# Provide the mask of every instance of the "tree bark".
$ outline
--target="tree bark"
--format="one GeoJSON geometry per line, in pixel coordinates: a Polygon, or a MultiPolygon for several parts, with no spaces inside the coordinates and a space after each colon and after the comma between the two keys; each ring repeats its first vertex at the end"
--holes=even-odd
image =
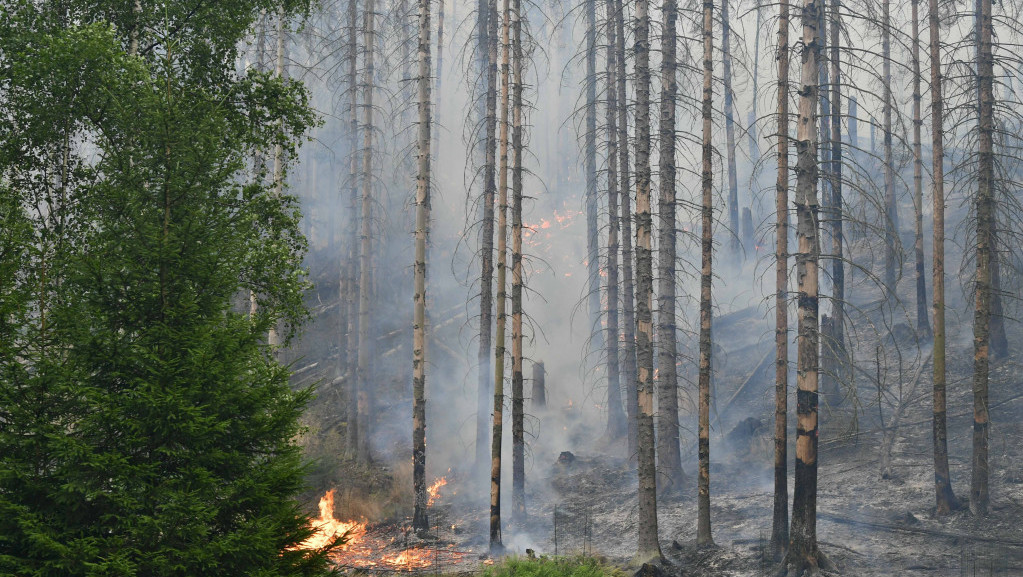
{"type": "Polygon", "coordinates": [[[431,92],[430,11],[429,0],[419,0],[418,91],[419,120],[418,127],[418,172],[417,176],[415,241],[413,347],[413,480],[414,502],[413,530],[421,534],[428,530],[426,471],[426,400],[425,395],[426,365],[426,281],[427,259],[426,249],[429,230],[429,212],[428,203],[430,183],[431,149],[431,92]]]}
{"type": "Polygon", "coordinates": [[[728,203],[731,253],[736,262],[742,262],[742,249],[740,238],[741,234],[738,203],[735,135],[731,70],[732,66],[730,47],[729,0],[721,0],[721,6],[723,69],[724,99],[724,109],[726,132],[727,157],[728,203]]]}
{"type": "Polygon", "coordinates": [[[788,358],[788,242],[789,217],[788,212],[789,145],[789,7],[788,0],[779,0],[778,39],[778,148],[776,191],[776,313],[775,344],[776,349],[775,392],[774,471],[774,489],[771,549],[775,560],[780,560],[788,546],[787,420],[788,358]]]}
{"type": "Polygon", "coordinates": [[[818,319],[819,235],[817,190],[818,174],[816,116],[818,101],[818,53],[820,49],[819,30],[819,0],[805,0],[802,13],[803,39],[801,81],[797,135],[796,198],[798,252],[796,256],[796,270],[798,286],[797,435],[792,519],[789,550],[785,564],[793,576],[826,565],[826,561],[818,548],[816,528],[818,417],[819,325],[818,319]]]}
{"type": "Polygon", "coordinates": [[[927,312],[923,235],[923,222],[922,213],[923,201],[922,188],[923,172],[921,134],[923,121],[921,115],[921,81],[919,27],[919,0],[911,0],[912,25],[911,52],[913,83],[913,171],[914,193],[913,197],[915,222],[914,233],[915,279],[917,314],[917,335],[922,339],[930,338],[932,334],[927,312]]]}
{"type": "Polygon", "coordinates": [[[890,33],[891,28],[890,11],[890,0],[882,0],[882,31],[881,29],[882,51],[883,131],[884,180],[885,192],[885,274],[884,279],[887,291],[894,296],[897,291],[897,264],[899,260],[898,248],[900,244],[899,235],[899,224],[895,188],[895,181],[892,146],[892,110],[890,33]]]}
{"type": "Polygon", "coordinates": [[[623,336],[624,355],[623,359],[626,388],[626,407],[628,418],[628,449],[631,461],[635,463],[638,452],[638,423],[637,354],[635,332],[635,293],[633,259],[632,214],[628,127],[626,57],[624,41],[624,0],[615,0],[615,26],[616,76],[617,84],[618,142],[619,159],[618,175],[620,180],[622,224],[623,336]]]}
{"type": "Polygon", "coordinates": [[[943,105],[938,0],[929,0],[929,11],[932,139],[933,263],[932,271],[933,299],[933,423],[932,432],[934,451],[936,511],[938,515],[945,515],[958,508],[959,504],[952,488],[949,469],[946,418],[946,367],[944,245],[944,214],[945,206],[943,168],[944,151],[943,144],[943,105]]]}
{"type": "Polygon", "coordinates": [[[521,35],[521,0],[513,0],[512,17],[512,75],[513,79],[512,102],[513,115],[512,152],[512,234],[513,238],[512,275],[512,398],[513,440],[513,469],[512,520],[522,527],[526,521],[524,455],[523,343],[522,325],[523,309],[522,231],[523,169],[522,162],[524,146],[522,109],[523,105],[523,80],[522,76],[523,54],[521,35]]]}
{"type": "Polygon", "coordinates": [[[831,106],[832,110],[831,125],[831,188],[832,200],[830,204],[832,209],[831,222],[832,244],[832,280],[833,290],[832,313],[834,330],[831,336],[831,345],[836,356],[843,367],[846,354],[844,335],[844,313],[845,275],[843,251],[844,239],[843,222],[844,218],[843,201],[843,141],[841,124],[842,116],[842,107],[840,54],[841,0],[832,0],[832,8],[830,22],[831,36],[830,51],[831,79],[831,106]]]}
{"type": "MultiPolygon", "coordinates": [[[[710,393],[712,362],[712,337],[711,332],[712,310],[713,200],[713,154],[712,131],[713,67],[713,0],[703,0],[703,29],[702,148],[702,207],[701,212],[702,236],[701,251],[702,257],[700,307],[699,366],[698,389],[698,510],[697,543],[704,546],[713,544],[710,519],[710,458],[709,431],[710,393]]],[[[726,86],[726,100],[728,91],[726,86]]]]}
{"type": "Polygon", "coordinates": [[[595,0],[584,0],[586,56],[585,104],[584,165],[586,190],[585,195],[587,238],[587,252],[586,261],[588,280],[588,318],[590,325],[591,350],[599,351],[603,349],[603,334],[600,327],[601,300],[600,287],[598,211],[596,162],[596,118],[597,114],[596,93],[596,11],[595,0]]]}
{"type": "MultiPolygon", "coordinates": [[[[759,163],[760,155],[759,146],[757,138],[757,123],[759,88],[759,69],[760,37],[759,32],[755,38],[754,54],[753,61],[753,84],[752,103],[749,117],[748,128],[751,162],[755,166],[759,163]]],[[[756,0],[755,5],[756,19],[755,30],[759,31],[761,27],[762,17],[760,0],[756,0]]]]}
{"type": "MultiPolygon", "coordinates": [[[[478,359],[479,369],[479,395],[484,398],[492,389],[493,377],[490,361],[492,339],[494,267],[493,263],[494,205],[496,186],[496,117],[497,100],[496,93],[497,71],[497,17],[496,0],[488,0],[484,6],[481,2],[481,9],[487,12],[485,36],[482,41],[487,51],[485,106],[485,150],[481,269],[480,294],[480,330],[478,359]]],[[[477,470],[482,471],[487,457],[484,442],[488,435],[487,426],[487,402],[480,398],[478,405],[476,446],[477,470]]]]}
{"type": "Polygon", "coordinates": [[[372,176],[373,118],[375,30],[374,0],[366,0],[363,26],[365,57],[365,71],[363,79],[363,148],[363,168],[362,173],[360,273],[359,308],[359,344],[357,378],[357,403],[358,417],[356,429],[356,460],[365,464],[369,459],[369,387],[372,344],[369,337],[371,298],[372,218],[372,176]]]}
{"type": "Polygon", "coordinates": [[[347,275],[346,285],[348,289],[344,294],[346,301],[346,318],[347,348],[345,372],[348,376],[347,383],[347,417],[346,454],[353,459],[357,452],[357,426],[358,418],[357,403],[357,361],[360,348],[358,319],[361,286],[359,233],[360,229],[360,190],[358,184],[360,160],[360,130],[358,116],[358,36],[357,32],[358,22],[357,0],[348,0],[348,40],[347,44],[348,72],[348,118],[350,143],[349,182],[349,193],[348,264],[345,268],[347,275]],[[356,365],[353,371],[352,362],[356,365]]]}
{"type": "Polygon", "coordinates": [[[617,117],[618,111],[617,88],[617,65],[615,15],[615,0],[607,0],[607,20],[605,27],[607,37],[606,54],[606,119],[608,147],[607,151],[608,213],[608,245],[606,265],[607,274],[606,343],[608,390],[608,411],[607,434],[609,440],[617,440],[625,433],[628,425],[623,407],[621,393],[621,377],[619,347],[619,287],[620,219],[618,179],[618,136],[617,117]]]}
{"type": "Polygon", "coordinates": [[[981,29],[979,37],[978,66],[980,103],[978,186],[976,201],[977,227],[977,243],[976,302],[974,320],[974,417],[970,509],[976,516],[986,515],[989,502],[988,439],[989,416],[988,406],[989,353],[992,291],[992,270],[995,202],[993,191],[994,184],[993,119],[994,94],[993,88],[992,19],[992,0],[981,0],[981,29]]]}
{"type": "Polygon", "coordinates": [[[637,0],[635,26],[636,124],[636,244],[637,270],[636,329],[638,369],[637,380],[638,402],[637,426],[638,462],[638,535],[637,562],[661,557],[658,537],[653,409],[652,293],[651,216],[650,196],[651,178],[650,153],[650,93],[651,77],[649,63],[649,27],[648,0],[637,0]]]}
{"type": "Polygon", "coordinates": [[[503,0],[503,9],[501,33],[501,57],[500,78],[501,84],[498,186],[497,277],[497,311],[494,386],[494,416],[492,444],[490,535],[490,546],[492,551],[502,549],[500,498],[502,458],[503,399],[506,348],[505,344],[506,324],[506,311],[507,207],[508,175],[508,154],[509,54],[510,0],[503,0]]]}
{"type": "Polygon", "coordinates": [[[658,306],[657,403],[658,421],[657,434],[658,480],[661,486],[661,493],[679,494],[685,483],[682,467],[679,433],[676,322],[675,312],[676,300],[675,278],[676,246],[676,202],[675,133],[677,84],[676,73],[676,26],[678,14],[676,0],[664,0],[662,7],[663,25],[661,40],[661,86],[659,136],[659,236],[658,255],[659,275],[658,306]]]}

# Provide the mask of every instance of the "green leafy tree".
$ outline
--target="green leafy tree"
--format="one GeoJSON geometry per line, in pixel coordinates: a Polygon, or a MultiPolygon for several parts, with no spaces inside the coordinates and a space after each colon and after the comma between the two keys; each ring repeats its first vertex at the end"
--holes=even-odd
{"type": "Polygon", "coordinates": [[[258,72],[238,76],[233,68],[236,46],[265,3],[228,2],[191,9],[171,4],[153,16],[129,6],[80,4],[60,13],[47,4],[8,4],[0,17],[0,108],[11,121],[0,128],[0,202],[4,225],[0,238],[0,500],[0,575],[315,575],[325,571],[326,551],[303,551],[299,546],[312,530],[294,495],[303,487],[298,418],[311,393],[290,391],[287,370],[275,361],[264,338],[271,326],[286,325],[285,342],[304,317],[301,296],[307,285],[300,264],[304,248],[294,198],[277,192],[263,173],[253,181],[243,178],[254,148],[280,145],[286,160],[292,159],[298,140],[315,120],[302,87],[258,72]],[[252,316],[231,306],[235,295],[251,290],[258,296],[258,312],[252,316]]]}

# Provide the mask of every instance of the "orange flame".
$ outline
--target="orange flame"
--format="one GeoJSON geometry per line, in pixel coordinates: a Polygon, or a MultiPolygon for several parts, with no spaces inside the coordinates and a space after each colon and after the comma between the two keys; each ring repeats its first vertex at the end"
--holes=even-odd
{"type": "MultiPolygon", "coordinates": [[[[335,564],[358,569],[385,568],[394,571],[410,571],[429,567],[438,561],[438,557],[442,552],[446,563],[459,562],[465,557],[466,553],[452,550],[453,544],[442,550],[411,547],[395,552],[387,552],[388,548],[395,548],[395,535],[389,536],[378,528],[370,532],[366,521],[340,521],[333,516],[335,490],[326,491],[319,503],[319,517],[313,521],[312,525],[316,532],[300,545],[300,549],[318,549],[325,546],[341,535],[347,534],[346,541],[335,549],[331,554],[331,559],[335,564]]],[[[441,486],[447,483],[446,478],[440,478],[430,487],[431,501],[441,486]]]]}
{"type": "Polygon", "coordinates": [[[440,488],[446,485],[447,483],[446,477],[441,477],[428,487],[427,491],[429,495],[427,506],[432,506],[439,495],[440,488]]]}

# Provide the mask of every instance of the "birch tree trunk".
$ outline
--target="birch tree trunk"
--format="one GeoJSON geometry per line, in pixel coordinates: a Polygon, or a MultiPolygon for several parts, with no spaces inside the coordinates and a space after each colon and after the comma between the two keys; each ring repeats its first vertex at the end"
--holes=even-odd
{"type": "Polygon", "coordinates": [[[431,132],[430,0],[419,0],[418,87],[418,166],[416,198],[414,289],[413,350],[413,480],[414,502],[413,530],[421,535],[429,529],[427,510],[428,499],[426,481],[426,406],[425,391],[426,369],[426,298],[427,242],[429,231],[429,208],[431,132]]]}
{"type": "Polygon", "coordinates": [[[635,26],[636,126],[636,214],[637,300],[636,305],[638,374],[637,379],[638,403],[637,425],[638,463],[638,536],[637,562],[661,557],[658,539],[656,493],[655,448],[653,417],[653,383],[652,278],[650,182],[651,178],[650,155],[650,93],[651,77],[649,65],[649,27],[648,0],[637,0],[635,26]]]}
{"type": "Polygon", "coordinates": [[[512,520],[522,527],[526,521],[524,457],[524,393],[523,370],[523,341],[522,326],[523,308],[522,231],[523,169],[522,162],[524,145],[523,136],[523,53],[521,35],[521,0],[513,0],[512,17],[512,73],[513,81],[512,96],[513,122],[512,135],[512,290],[512,373],[513,467],[512,520]]]}
{"type": "Polygon", "coordinates": [[[952,488],[949,469],[946,418],[946,368],[944,244],[944,215],[945,205],[943,169],[944,150],[943,145],[943,105],[938,0],[929,0],[930,64],[931,95],[932,147],[933,257],[933,361],[933,419],[932,434],[934,449],[936,511],[938,515],[945,515],[958,508],[959,504],[952,488]]]}
{"type": "Polygon", "coordinates": [[[977,243],[976,302],[974,320],[974,376],[973,380],[974,414],[970,507],[972,514],[986,516],[989,500],[988,441],[989,428],[988,399],[989,357],[992,287],[992,269],[995,203],[994,198],[993,105],[992,5],[991,0],[981,0],[981,31],[979,37],[978,70],[980,90],[979,170],[976,203],[977,225],[977,243]]]}
{"type": "Polygon", "coordinates": [[[663,25],[661,40],[661,88],[659,134],[659,255],[658,325],[657,386],[658,423],[657,434],[658,477],[662,493],[678,494],[684,486],[679,433],[676,325],[675,311],[676,303],[675,277],[676,245],[676,205],[675,133],[677,84],[676,73],[676,35],[677,7],[676,0],[664,0],[662,7],[663,25]]]}
{"type": "Polygon", "coordinates": [[[788,0],[779,0],[778,37],[778,92],[777,99],[778,113],[778,149],[776,191],[776,316],[775,340],[776,354],[775,369],[774,491],[771,548],[775,560],[780,560],[788,547],[787,423],[788,355],[788,241],[789,216],[788,212],[789,144],[789,7],[788,0]]]}
{"type": "Polygon", "coordinates": [[[701,248],[702,260],[701,277],[698,397],[698,457],[699,461],[698,484],[698,512],[697,545],[709,545],[713,543],[711,532],[710,513],[710,452],[709,439],[710,385],[712,365],[712,337],[711,333],[712,309],[713,201],[713,154],[712,131],[713,67],[713,0],[703,0],[703,29],[702,148],[702,239],[701,248]]]}
{"type": "Polygon", "coordinates": [[[915,279],[917,319],[917,335],[922,339],[928,339],[932,334],[927,311],[923,238],[923,220],[922,216],[923,204],[922,188],[923,172],[921,134],[923,121],[921,115],[921,83],[919,25],[919,0],[911,0],[911,53],[913,82],[913,177],[914,193],[913,197],[915,222],[914,233],[915,279]]]}

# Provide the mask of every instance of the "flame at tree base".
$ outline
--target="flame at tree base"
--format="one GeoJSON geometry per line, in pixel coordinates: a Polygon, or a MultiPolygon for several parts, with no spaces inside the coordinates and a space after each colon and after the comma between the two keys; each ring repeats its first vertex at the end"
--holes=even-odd
{"type": "MultiPolygon", "coordinates": [[[[316,532],[300,545],[300,549],[321,549],[343,535],[343,542],[330,553],[330,559],[336,566],[360,569],[382,569],[396,571],[412,571],[460,562],[468,553],[453,550],[453,543],[445,548],[430,548],[417,545],[404,547],[398,541],[398,536],[387,530],[395,526],[371,529],[366,521],[340,521],[333,516],[335,490],[328,490],[319,501],[319,517],[311,522],[316,532]]],[[[431,502],[435,499],[440,487],[447,483],[443,478],[430,487],[431,502]]]]}

